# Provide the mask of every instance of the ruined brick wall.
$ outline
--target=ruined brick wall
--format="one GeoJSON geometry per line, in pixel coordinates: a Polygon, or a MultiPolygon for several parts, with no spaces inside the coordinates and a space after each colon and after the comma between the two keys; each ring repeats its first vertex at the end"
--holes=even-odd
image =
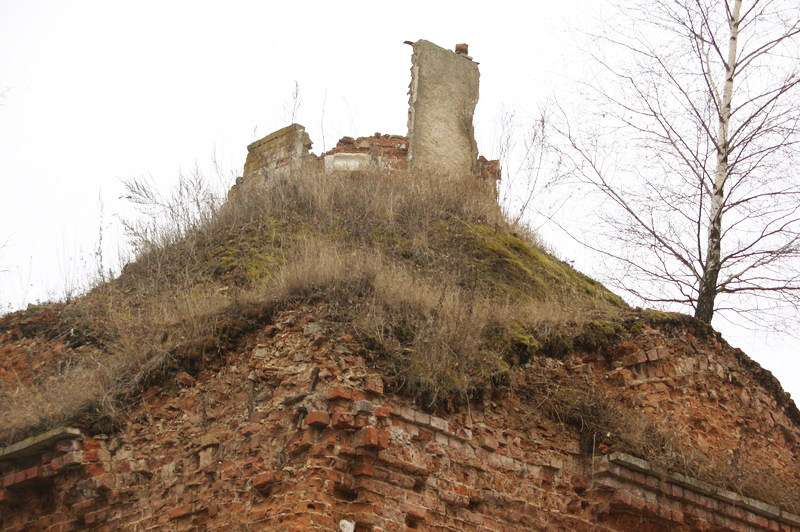
{"type": "Polygon", "coordinates": [[[370,137],[361,137],[354,139],[350,137],[343,137],[337,144],[335,148],[321,155],[324,162],[324,168],[326,172],[344,171],[374,171],[386,169],[397,170],[403,170],[408,168],[408,141],[406,137],[395,135],[383,135],[378,133],[370,137]]]}
{"type": "Polygon", "coordinates": [[[244,168],[244,180],[251,180],[255,178],[266,179],[273,176],[282,175],[298,169],[309,155],[312,143],[304,127],[298,124],[292,124],[274,132],[259,140],[248,145],[248,153],[244,168]]]}
{"type": "Polygon", "coordinates": [[[293,124],[277,131],[249,145],[244,171],[243,182],[260,182],[272,176],[284,175],[314,161],[322,161],[326,172],[347,171],[368,171],[416,169],[442,174],[470,174],[493,180],[499,180],[501,176],[499,161],[491,161],[479,156],[473,130],[473,117],[479,94],[479,67],[467,54],[467,45],[458,45],[453,53],[423,39],[412,44],[413,48],[408,118],[408,136],[375,134],[371,137],[343,137],[335,148],[317,158],[310,154],[311,142],[303,126],[293,124]]]}
{"type": "Polygon", "coordinates": [[[593,468],[593,498],[603,510],[598,511],[599,524],[619,530],[666,531],[685,530],[790,530],[800,528],[800,517],[753,499],[741,496],[706,483],[655,468],[649,462],[621,453],[615,453],[609,456],[601,458],[593,468]]]}
{"type": "Polygon", "coordinates": [[[798,424],[795,410],[732,350],[715,340],[649,330],[610,357],[577,353],[564,360],[536,359],[512,375],[513,392],[494,392],[472,407],[455,412],[428,413],[385,391],[383,377],[368,366],[369,353],[321,307],[286,311],[225,360],[211,360],[194,376],[181,372],[170,385],[148,391],[117,434],[58,443],[22,461],[4,462],[0,503],[0,531],[38,530],[203,529],[334,530],[340,520],[351,521],[359,532],[411,529],[497,531],[542,530],[800,530],[800,519],[768,505],[748,505],[677,480],[619,455],[590,456],[582,449],[580,435],[554,420],[537,415],[539,406],[522,399],[547,379],[573,386],[593,381],[623,402],[640,405],[643,415],[667,416],[677,429],[692,428],[688,438],[714,446],[719,453],[733,452],[739,442],[729,434],[737,426],[754,448],[748,460],[779,464],[786,481],[798,483],[798,424]],[[705,402],[713,390],[722,403],[705,402]]]}
{"type": "Polygon", "coordinates": [[[476,164],[478,152],[473,129],[473,117],[479,94],[479,67],[466,53],[466,45],[461,45],[460,53],[449,51],[423,39],[413,43],[408,125],[410,167],[444,173],[479,174],[476,164]]]}

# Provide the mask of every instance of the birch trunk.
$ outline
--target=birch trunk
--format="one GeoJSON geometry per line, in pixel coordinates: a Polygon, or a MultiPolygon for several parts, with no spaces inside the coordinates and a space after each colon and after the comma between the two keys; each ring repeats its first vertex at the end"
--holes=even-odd
{"type": "Polygon", "coordinates": [[[706,259],[699,288],[695,317],[709,324],[713,317],[715,300],[718,290],[718,279],[721,267],[722,212],[724,205],[724,193],[728,172],[728,160],[730,152],[729,137],[729,130],[731,115],[731,106],[736,63],[740,16],[742,0],[735,0],[734,8],[729,17],[730,34],[726,67],[726,76],[721,100],[719,104],[719,118],[717,138],[717,162],[710,207],[706,259]]]}

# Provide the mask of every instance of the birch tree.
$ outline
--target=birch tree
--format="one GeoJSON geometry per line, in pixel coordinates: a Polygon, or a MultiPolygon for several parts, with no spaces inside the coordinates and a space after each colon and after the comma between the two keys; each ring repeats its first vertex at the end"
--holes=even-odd
{"type": "Polygon", "coordinates": [[[602,193],[601,213],[614,245],[589,244],[617,265],[612,279],[645,302],[690,305],[698,319],[710,323],[716,310],[759,311],[785,303],[796,307],[800,296],[800,134],[800,4],[795,0],[667,0],[626,6],[607,31],[595,41],[596,76],[587,86],[595,120],[566,118],[557,129],[563,142],[561,153],[571,175],[602,193]]]}

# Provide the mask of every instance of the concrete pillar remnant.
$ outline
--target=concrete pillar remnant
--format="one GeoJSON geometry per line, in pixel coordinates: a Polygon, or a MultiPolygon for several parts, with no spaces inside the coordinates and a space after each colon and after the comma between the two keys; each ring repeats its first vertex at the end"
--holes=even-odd
{"type": "Polygon", "coordinates": [[[410,44],[413,48],[409,100],[408,136],[409,142],[408,156],[410,168],[423,169],[438,173],[480,173],[477,164],[478,151],[474,136],[473,117],[479,94],[479,66],[468,55],[467,44],[458,44],[455,52],[440,47],[426,40],[420,40],[410,44]]]}

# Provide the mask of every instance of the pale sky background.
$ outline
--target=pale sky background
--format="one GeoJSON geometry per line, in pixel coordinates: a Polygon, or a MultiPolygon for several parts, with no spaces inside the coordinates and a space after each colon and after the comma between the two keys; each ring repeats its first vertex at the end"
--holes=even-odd
{"type": "MultiPolygon", "coordinates": [[[[0,312],[23,308],[27,303],[59,298],[81,286],[96,268],[94,256],[102,224],[104,261],[109,265],[122,245],[117,217],[124,212],[121,180],[149,176],[167,191],[178,175],[196,167],[213,176],[213,158],[227,177],[240,174],[248,143],[290,123],[292,92],[297,81],[302,96],[296,120],[307,128],[317,153],[332,147],[341,136],[367,136],[375,132],[407,134],[407,99],[411,48],[402,43],[423,38],[448,48],[465,41],[481,70],[481,96],[476,115],[476,135],[481,152],[491,158],[497,154],[498,121],[504,110],[513,110],[522,124],[549,98],[569,92],[587,64],[576,44],[576,30],[587,26],[604,4],[601,0],[442,2],[359,3],[177,0],[95,1],[0,0],[0,171],[0,246],[0,303],[0,312]]],[[[800,357],[796,352],[797,339],[751,333],[720,320],[714,323],[732,345],[738,346],[776,375],[793,397],[800,397],[800,357]]],[[[545,238],[561,257],[593,277],[595,259],[560,236],[543,229],[545,238]]]]}

